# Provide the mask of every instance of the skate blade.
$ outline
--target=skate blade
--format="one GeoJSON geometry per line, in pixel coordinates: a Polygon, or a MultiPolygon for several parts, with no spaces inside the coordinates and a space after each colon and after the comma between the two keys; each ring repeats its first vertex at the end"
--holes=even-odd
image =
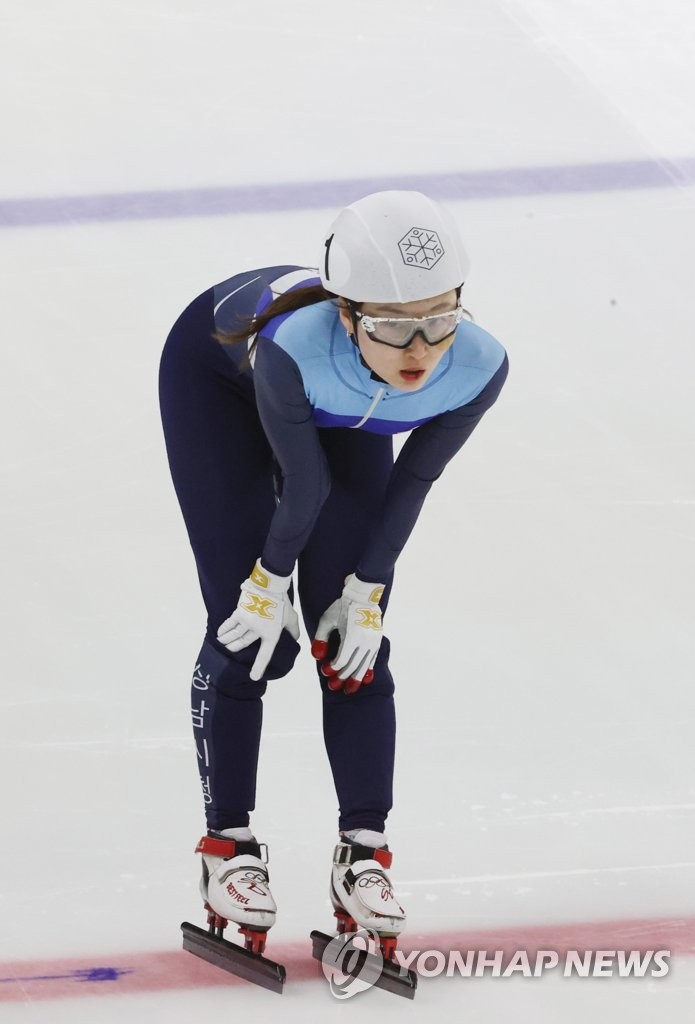
{"type": "MultiPolygon", "coordinates": [[[[417,987],[418,977],[415,971],[401,969],[395,962],[384,960],[380,976],[374,983],[374,986],[409,999],[414,999],[417,987]]],[[[330,936],[315,929],[310,935],[313,944],[312,955],[316,960],[321,961],[326,946],[334,940],[336,936],[330,936]]]]}
{"type": "Polygon", "coordinates": [[[212,936],[209,932],[185,921],[181,926],[183,937],[183,949],[214,965],[234,975],[282,995],[287,972],[284,966],[260,955],[255,954],[236,943],[212,936]]]}

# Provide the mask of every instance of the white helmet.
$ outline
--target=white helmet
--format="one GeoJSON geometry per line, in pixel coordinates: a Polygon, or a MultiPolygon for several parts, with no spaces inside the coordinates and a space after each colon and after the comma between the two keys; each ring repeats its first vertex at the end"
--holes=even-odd
{"type": "Polygon", "coordinates": [[[328,231],[319,260],[321,282],[328,291],[358,302],[401,303],[433,297],[459,287],[467,276],[470,264],[452,216],[438,203],[417,191],[383,191],[368,195],[344,208],[338,215],[328,231]]]}

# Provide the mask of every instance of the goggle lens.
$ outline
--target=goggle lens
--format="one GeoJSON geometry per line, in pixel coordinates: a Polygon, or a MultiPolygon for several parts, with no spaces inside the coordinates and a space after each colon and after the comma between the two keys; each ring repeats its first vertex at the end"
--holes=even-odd
{"type": "Polygon", "coordinates": [[[446,313],[419,318],[396,318],[374,317],[354,311],[363,328],[371,340],[397,348],[406,348],[418,333],[422,334],[427,344],[432,346],[440,343],[453,333],[463,318],[463,310],[459,304],[456,309],[446,313]]]}

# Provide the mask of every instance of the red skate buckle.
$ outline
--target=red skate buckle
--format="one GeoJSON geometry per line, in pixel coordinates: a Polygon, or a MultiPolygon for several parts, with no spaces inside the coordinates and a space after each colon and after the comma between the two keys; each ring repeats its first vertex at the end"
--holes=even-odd
{"type": "Polygon", "coordinates": [[[392,853],[385,849],[380,849],[378,848],[374,850],[374,859],[386,869],[390,868],[392,863],[392,853]]]}
{"type": "Polygon", "coordinates": [[[203,836],[197,844],[195,852],[209,854],[226,858],[230,858],[235,856],[236,848],[236,842],[231,839],[219,839],[208,836],[203,836]]]}

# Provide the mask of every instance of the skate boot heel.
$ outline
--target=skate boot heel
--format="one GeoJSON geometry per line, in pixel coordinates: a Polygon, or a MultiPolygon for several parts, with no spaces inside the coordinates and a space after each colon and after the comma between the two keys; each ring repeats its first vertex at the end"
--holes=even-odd
{"type": "Polygon", "coordinates": [[[385,961],[393,961],[395,958],[395,954],[397,946],[398,936],[380,936],[380,945],[383,957],[385,961]]]}
{"type": "Polygon", "coordinates": [[[240,935],[244,938],[244,948],[257,955],[262,956],[264,952],[267,938],[267,930],[263,930],[240,926],[238,930],[240,935]]]}
{"type": "Polygon", "coordinates": [[[356,921],[347,912],[337,907],[334,911],[334,915],[337,921],[336,927],[338,934],[346,934],[356,932],[358,928],[356,921]]]}
{"type": "Polygon", "coordinates": [[[228,923],[227,919],[219,915],[210,907],[209,903],[205,902],[204,907],[207,912],[208,932],[218,938],[221,938],[228,923]]]}

